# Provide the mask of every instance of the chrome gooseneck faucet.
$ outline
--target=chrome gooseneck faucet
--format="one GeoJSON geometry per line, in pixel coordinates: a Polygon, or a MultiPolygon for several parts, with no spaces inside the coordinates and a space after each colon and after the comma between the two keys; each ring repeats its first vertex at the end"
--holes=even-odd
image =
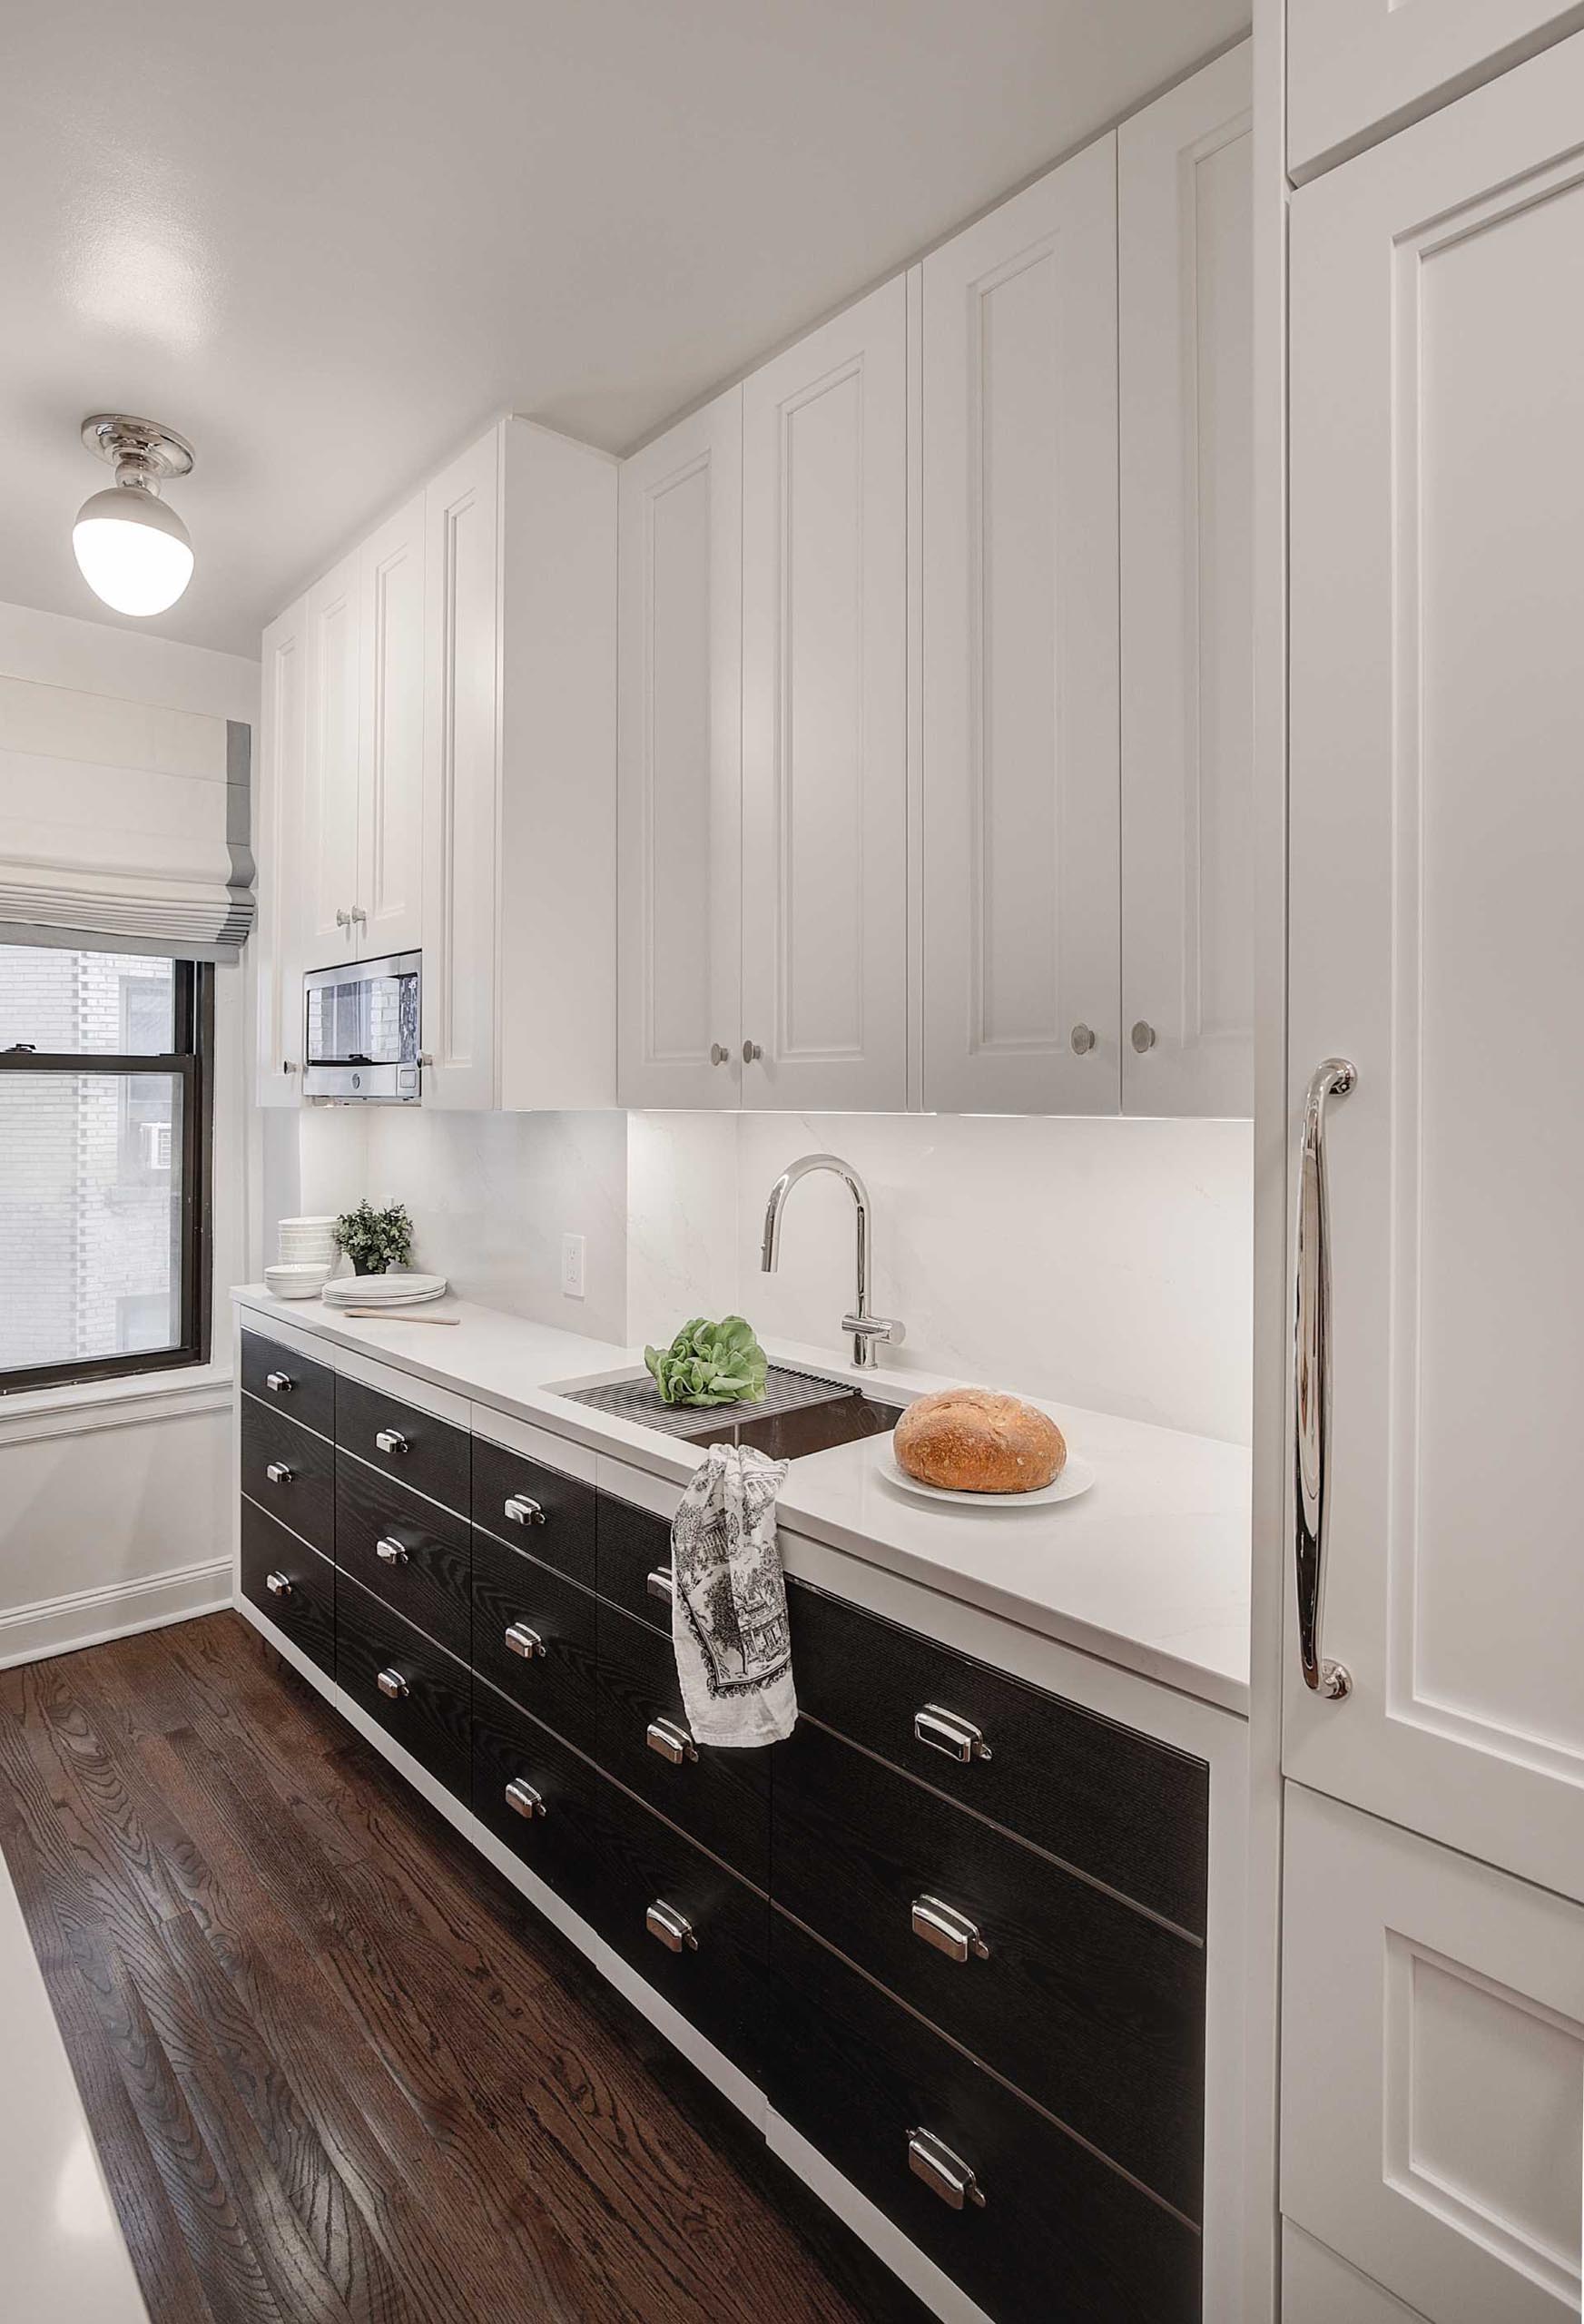
{"type": "Polygon", "coordinates": [[[841,1318],[841,1330],[851,1334],[854,1367],[872,1369],[876,1362],[875,1348],[881,1344],[899,1344],[904,1335],[901,1323],[871,1315],[868,1306],[871,1220],[871,1202],[865,1184],[854,1167],[830,1153],[812,1153],[794,1160],[776,1181],[770,1193],[764,1222],[762,1250],[762,1270],[769,1274],[778,1268],[782,1214],[789,1189],[801,1178],[815,1171],[831,1171],[841,1179],[854,1198],[856,1213],[856,1294],[853,1311],[841,1318]]]}

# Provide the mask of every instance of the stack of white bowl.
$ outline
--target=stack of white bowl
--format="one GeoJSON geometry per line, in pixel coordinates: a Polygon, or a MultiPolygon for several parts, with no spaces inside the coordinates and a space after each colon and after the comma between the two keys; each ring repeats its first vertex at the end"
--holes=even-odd
{"type": "Polygon", "coordinates": [[[305,1298],[318,1295],[337,1265],[339,1255],[334,1236],[334,1216],[286,1217],[279,1222],[279,1261],[264,1269],[265,1287],[274,1295],[284,1298],[305,1298]]]}

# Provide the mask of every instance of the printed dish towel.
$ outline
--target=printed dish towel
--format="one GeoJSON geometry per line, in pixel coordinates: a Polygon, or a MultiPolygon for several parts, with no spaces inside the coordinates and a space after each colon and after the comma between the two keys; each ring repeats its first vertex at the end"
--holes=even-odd
{"type": "Polygon", "coordinates": [[[673,1522],[673,1641],[687,1721],[695,1742],[719,1747],[750,1748],[771,1744],[790,1735],[797,1719],[783,1576],[776,1532],[776,1502],[789,1466],[750,1448],[712,1445],[684,1495],[673,1522]]]}

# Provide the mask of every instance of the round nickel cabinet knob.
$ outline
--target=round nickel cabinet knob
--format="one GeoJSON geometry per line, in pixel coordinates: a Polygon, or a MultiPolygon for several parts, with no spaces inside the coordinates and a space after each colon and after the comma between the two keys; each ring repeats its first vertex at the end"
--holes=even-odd
{"type": "Polygon", "coordinates": [[[1097,1038],[1093,1029],[1082,1022],[1073,1025],[1070,1037],[1071,1047],[1076,1055],[1084,1056],[1094,1050],[1097,1038]]]}
{"type": "Polygon", "coordinates": [[[1156,1030],[1147,1021],[1141,1019],[1134,1023],[1131,1029],[1130,1039],[1134,1050],[1141,1056],[1146,1053],[1156,1045],[1156,1030]]]}

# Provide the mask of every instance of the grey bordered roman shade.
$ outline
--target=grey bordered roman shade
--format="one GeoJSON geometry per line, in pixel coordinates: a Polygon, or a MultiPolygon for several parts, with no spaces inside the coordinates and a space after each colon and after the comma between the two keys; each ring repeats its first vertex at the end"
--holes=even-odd
{"type": "Polygon", "coordinates": [[[200,959],[234,958],[251,925],[253,867],[250,843],[251,729],[233,720],[0,675],[0,938],[157,951],[200,959]]]}

